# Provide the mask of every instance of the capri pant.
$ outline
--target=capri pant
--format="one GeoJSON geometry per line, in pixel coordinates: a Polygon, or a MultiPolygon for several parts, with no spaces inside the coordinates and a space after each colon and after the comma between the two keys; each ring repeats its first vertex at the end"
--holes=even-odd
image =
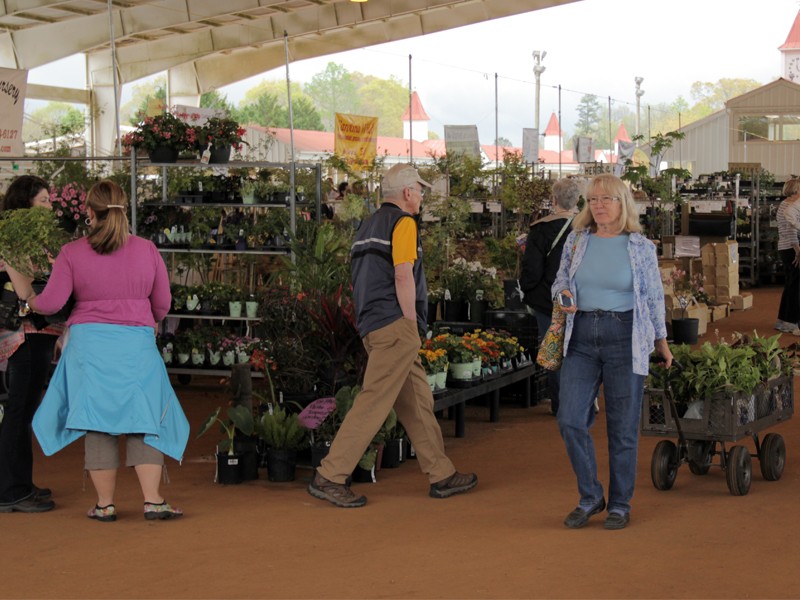
{"type": "MultiPolygon", "coordinates": [[[[117,469],[120,463],[119,450],[119,436],[115,436],[101,432],[88,431],[85,437],[85,471],[117,469]]],[[[142,434],[126,434],[126,466],[133,467],[143,464],[164,465],[163,453],[144,443],[142,434]]]]}

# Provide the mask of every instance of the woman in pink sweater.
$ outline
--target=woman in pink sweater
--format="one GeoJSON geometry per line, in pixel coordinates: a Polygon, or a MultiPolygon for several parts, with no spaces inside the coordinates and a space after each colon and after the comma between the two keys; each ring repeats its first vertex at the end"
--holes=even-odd
{"type": "Polygon", "coordinates": [[[114,496],[119,456],[118,435],[126,434],[126,465],[134,467],[144,496],[144,516],[148,519],[166,519],[180,516],[183,512],[165,502],[158,489],[163,467],[163,453],[181,461],[190,428],[173,390],[155,342],[155,328],[169,310],[171,299],[168,276],[163,260],[151,242],[129,234],[125,194],[117,184],[104,180],[91,187],[86,200],[90,229],[88,236],[63,246],[46,287],[38,297],[31,290],[27,298],[32,310],[42,314],[56,313],[72,295],[75,305],[68,320],[68,341],[32,425],[45,455],[53,454],[81,436],[86,436],[85,464],[99,497],[96,506],[88,512],[89,518],[107,522],[116,520],[114,496]]]}

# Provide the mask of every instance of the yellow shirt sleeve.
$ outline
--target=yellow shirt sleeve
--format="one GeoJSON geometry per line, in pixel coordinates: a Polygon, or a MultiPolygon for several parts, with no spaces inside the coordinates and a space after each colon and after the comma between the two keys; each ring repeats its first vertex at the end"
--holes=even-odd
{"type": "Polygon", "coordinates": [[[417,258],[417,226],[415,221],[410,217],[403,217],[398,222],[394,229],[392,239],[392,243],[393,265],[396,266],[403,263],[409,262],[413,264],[417,258]]]}

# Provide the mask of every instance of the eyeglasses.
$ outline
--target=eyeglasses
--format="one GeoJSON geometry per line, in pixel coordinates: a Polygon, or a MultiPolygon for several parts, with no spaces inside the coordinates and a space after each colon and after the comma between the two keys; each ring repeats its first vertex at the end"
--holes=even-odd
{"type": "Polygon", "coordinates": [[[421,186],[415,186],[408,189],[412,189],[415,191],[420,195],[422,199],[426,199],[427,197],[427,190],[421,186]]]}
{"type": "Polygon", "coordinates": [[[603,206],[607,206],[613,201],[619,201],[620,199],[619,197],[609,196],[592,196],[587,199],[589,204],[600,204],[603,206]]]}

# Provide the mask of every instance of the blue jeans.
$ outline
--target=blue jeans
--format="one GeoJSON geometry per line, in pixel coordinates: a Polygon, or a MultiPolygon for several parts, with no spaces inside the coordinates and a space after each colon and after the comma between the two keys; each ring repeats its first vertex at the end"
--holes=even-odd
{"type": "Polygon", "coordinates": [[[589,431],[595,420],[593,403],[602,382],[604,389],[610,473],[608,500],[608,510],[628,514],[635,484],[640,417],[645,377],[632,372],[632,333],[633,311],[619,313],[600,311],[576,313],[571,337],[561,371],[561,391],[558,423],[572,466],[577,478],[581,506],[585,508],[597,505],[603,497],[603,487],[597,477],[597,466],[593,441],[589,431]]]}
{"type": "MultiPolygon", "coordinates": [[[[560,371],[548,371],[548,385],[549,397],[551,401],[551,409],[553,414],[557,414],[559,407],[559,398],[560,390],[559,381],[560,371]]],[[[537,323],[538,335],[538,340],[540,343],[551,324],[552,318],[552,313],[545,313],[534,309],[533,313],[537,323]]]]}

